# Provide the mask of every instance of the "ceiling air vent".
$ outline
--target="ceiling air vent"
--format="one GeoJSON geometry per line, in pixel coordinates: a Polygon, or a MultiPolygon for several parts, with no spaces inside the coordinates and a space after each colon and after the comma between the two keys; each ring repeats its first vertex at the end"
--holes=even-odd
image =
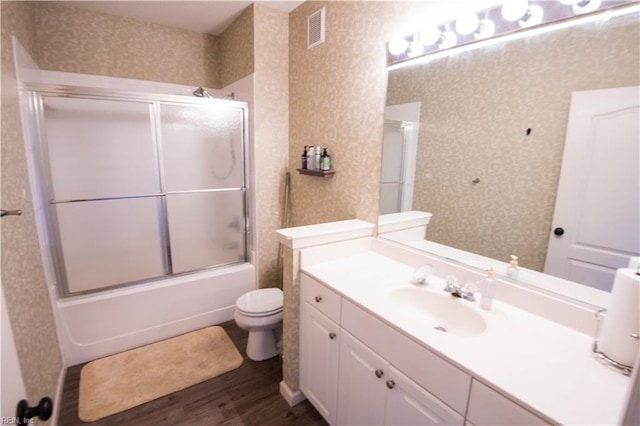
{"type": "Polygon", "coordinates": [[[325,9],[324,7],[319,10],[308,17],[307,40],[307,45],[309,49],[321,44],[325,41],[325,9]]]}

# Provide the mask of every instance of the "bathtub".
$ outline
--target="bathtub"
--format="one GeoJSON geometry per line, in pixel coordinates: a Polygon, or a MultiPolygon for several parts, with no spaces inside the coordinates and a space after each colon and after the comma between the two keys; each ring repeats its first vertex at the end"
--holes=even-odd
{"type": "Polygon", "coordinates": [[[244,293],[256,288],[254,265],[247,263],[205,271],[145,284],[88,295],[56,300],[56,305],[59,340],[66,365],[71,366],[151,343],[205,327],[232,320],[236,299],[244,293]]]}

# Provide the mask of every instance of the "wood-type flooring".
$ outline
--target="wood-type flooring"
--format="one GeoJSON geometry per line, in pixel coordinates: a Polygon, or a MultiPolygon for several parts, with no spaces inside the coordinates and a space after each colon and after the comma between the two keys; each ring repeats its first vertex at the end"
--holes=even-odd
{"type": "Polygon", "coordinates": [[[247,359],[245,351],[248,333],[238,327],[232,320],[220,325],[225,329],[244,358],[242,366],[235,370],[183,390],[91,423],[86,423],[79,420],[77,414],[79,381],[82,364],[68,368],[65,380],[58,422],[59,426],[85,425],[106,426],[135,426],[142,425],[166,426],[195,425],[203,426],[216,425],[243,425],[247,426],[278,425],[314,426],[327,424],[321,416],[307,400],[291,408],[279,393],[279,384],[282,378],[282,361],[280,357],[275,357],[269,360],[258,362],[247,359]]]}

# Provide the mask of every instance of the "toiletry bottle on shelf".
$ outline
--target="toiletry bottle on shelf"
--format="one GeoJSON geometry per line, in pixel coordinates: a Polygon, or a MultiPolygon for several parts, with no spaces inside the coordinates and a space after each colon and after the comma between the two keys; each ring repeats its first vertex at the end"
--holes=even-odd
{"type": "Polygon", "coordinates": [[[480,307],[486,310],[490,310],[491,308],[495,292],[495,288],[496,284],[494,279],[495,273],[492,267],[487,272],[487,276],[484,281],[485,286],[482,293],[480,307]]]}
{"type": "Polygon", "coordinates": [[[304,146],[304,151],[301,157],[301,169],[305,170],[306,168],[307,170],[307,146],[304,146]]]}
{"type": "Polygon", "coordinates": [[[518,257],[514,255],[510,255],[511,259],[509,267],[507,269],[506,273],[507,277],[513,279],[517,279],[518,277],[518,257]]]}
{"type": "Polygon", "coordinates": [[[320,165],[321,159],[321,147],[319,146],[316,147],[315,156],[315,166],[316,170],[320,170],[321,169],[320,165]]]}
{"type": "Polygon", "coordinates": [[[324,171],[327,171],[331,169],[331,158],[329,154],[327,152],[327,148],[324,148],[323,153],[321,157],[321,165],[320,169],[324,171]]]}
{"type": "Polygon", "coordinates": [[[315,165],[315,150],[314,146],[309,146],[307,153],[307,166],[308,170],[315,170],[317,169],[315,165]]]}

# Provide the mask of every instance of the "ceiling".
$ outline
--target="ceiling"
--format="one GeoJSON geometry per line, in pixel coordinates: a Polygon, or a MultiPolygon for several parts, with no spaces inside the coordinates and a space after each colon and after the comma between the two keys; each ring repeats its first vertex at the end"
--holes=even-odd
{"type": "MultiPolygon", "coordinates": [[[[240,15],[242,11],[255,1],[237,1],[233,0],[211,1],[206,0],[196,1],[160,1],[154,0],[132,1],[117,1],[51,1],[55,3],[112,15],[128,17],[173,27],[204,33],[219,35],[240,15]]],[[[257,0],[262,4],[288,13],[304,2],[303,1],[291,0],[275,1],[257,0]]]]}

